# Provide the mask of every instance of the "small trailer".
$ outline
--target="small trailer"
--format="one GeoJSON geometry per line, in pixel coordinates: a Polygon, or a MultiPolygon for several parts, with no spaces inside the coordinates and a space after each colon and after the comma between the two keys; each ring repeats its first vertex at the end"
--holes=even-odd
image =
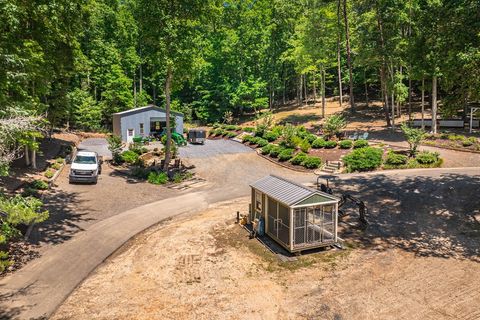
{"type": "Polygon", "coordinates": [[[327,193],[307,187],[274,175],[270,175],[259,180],[251,185],[251,205],[250,220],[254,222],[257,218],[265,228],[265,233],[290,252],[297,252],[309,249],[334,245],[338,240],[337,234],[339,198],[327,193]]]}
{"type": "Polygon", "coordinates": [[[206,131],[203,129],[190,129],[188,132],[187,139],[189,143],[194,144],[204,144],[206,139],[206,131]]]}

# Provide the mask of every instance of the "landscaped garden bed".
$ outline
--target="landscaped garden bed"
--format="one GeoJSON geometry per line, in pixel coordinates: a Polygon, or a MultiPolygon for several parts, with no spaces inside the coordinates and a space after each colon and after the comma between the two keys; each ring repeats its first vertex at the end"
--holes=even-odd
{"type": "Polygon", "coordinates": [[[162,185],[177,184],[183,181],[189,180],[193,177],[193,173],[183,166],[181,162],[177,157],[178,151],[178,146],[172,143],[171,148],[171,153],[173,164],[170,164],[168,170],[164,171],[163,164],[165,160],[165,152],[164,148],[161,150],[157,148],[150,150],[141,142],[137,142],[130,144],[128,150],[122,151],[122,144],[119,137],[112,136],[108,138],[109,144],[109,149],[112,151],[113,159],[111,164],[114,169],[127,175],[134,179],[151,183],[157,185],[162,185]]]}
{"type": "Polygon", "coordinates": [[[431,134],[426,135],[424,141],[422,141],[422,145],[427,145],[444,148],[464,151],[475,152],[480,152],[480,142],[479,138],[472,136],[468,137],[464,135],[457,134],[453,133],[446,132],[435,135],[431,134]]]}

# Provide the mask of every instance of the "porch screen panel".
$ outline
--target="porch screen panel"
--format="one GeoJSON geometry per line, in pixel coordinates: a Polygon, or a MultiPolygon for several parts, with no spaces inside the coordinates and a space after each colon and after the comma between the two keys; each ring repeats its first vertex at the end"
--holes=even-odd
{"type": "Polygon", "coordinates": [[[331,205],[327,205],[322,207],[323,215],[323,237],[322,241],[333,241],[334,239],[334,215],[335,207],[331,205]]]}
{"type": "Polygon", "coordinates": [[[268,205],[268,211],[267,215],[268,223],[268,227],[267,231],[271,234],[275,236],[277,236],[277,229],[276,225],[277,213],[277,202],[269,197],[267,197],[268,205]]]}
{"type": "Polygon", "coordinates": [[[306,223],[306,210],[305,208],[301,208],[299,209],[295,209],[294,212],[294,245],[300,245],[305,243],[305,237],[306,229],[305,231],[306,223]]]}
{"type": "Polygon", "coordinates": [[[290,222],[290,208],[286,207],[279,203],[278,219],[277,223],[278,227],[278,239],[285,244],[289,244],[290,228],[289,226],[290,222]]]}

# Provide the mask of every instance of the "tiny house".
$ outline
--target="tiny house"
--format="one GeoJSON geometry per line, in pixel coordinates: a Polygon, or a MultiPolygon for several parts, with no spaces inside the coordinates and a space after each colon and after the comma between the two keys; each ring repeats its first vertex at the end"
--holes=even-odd
{"type": "Polygon", "coordinates": [[[274,175],[270,175],[261,179],[250,185],[251,189],[251,209],[250,216],[251,220],[264,218],[265,233],[286,249],[293,252],[332,245],[337,242],[338,208],[339,199],[329,194],[302,185],[274,175]]]}
{"type": "MultiPolygon", "coordinates": [[[[149,105],[147,106],[128,110],[113,114],[113,133],[121,137],[122,141],[133,142],[133,138],[139,136],[144,137],[153,136],[162,133],[166,127],[166,110],[153,105],[149,105]]],[[[183,114],[172,111],[170,112],[171,126],[176,133],[183,134],[183,124],[184,118],[183,114]]]]}

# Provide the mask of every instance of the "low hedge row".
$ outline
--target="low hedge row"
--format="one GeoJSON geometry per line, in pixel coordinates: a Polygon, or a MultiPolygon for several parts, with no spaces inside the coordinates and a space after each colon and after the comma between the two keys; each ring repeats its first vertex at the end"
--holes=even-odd
{"type": "Polygon", "coordinates": [[[317,157],[308,156],[306,153],[302,152],[295,154],[295,149],[291,148],[285,148],[279,145],[267,144],[261,150],[262,154],[267,155],[273,158],[278,158],[279,162],[284,162],[288,161],[294,165],[300,165],[306,168],[311,169],[315,169],[320,167],[322,163],[321,159],[317,157]]]}

